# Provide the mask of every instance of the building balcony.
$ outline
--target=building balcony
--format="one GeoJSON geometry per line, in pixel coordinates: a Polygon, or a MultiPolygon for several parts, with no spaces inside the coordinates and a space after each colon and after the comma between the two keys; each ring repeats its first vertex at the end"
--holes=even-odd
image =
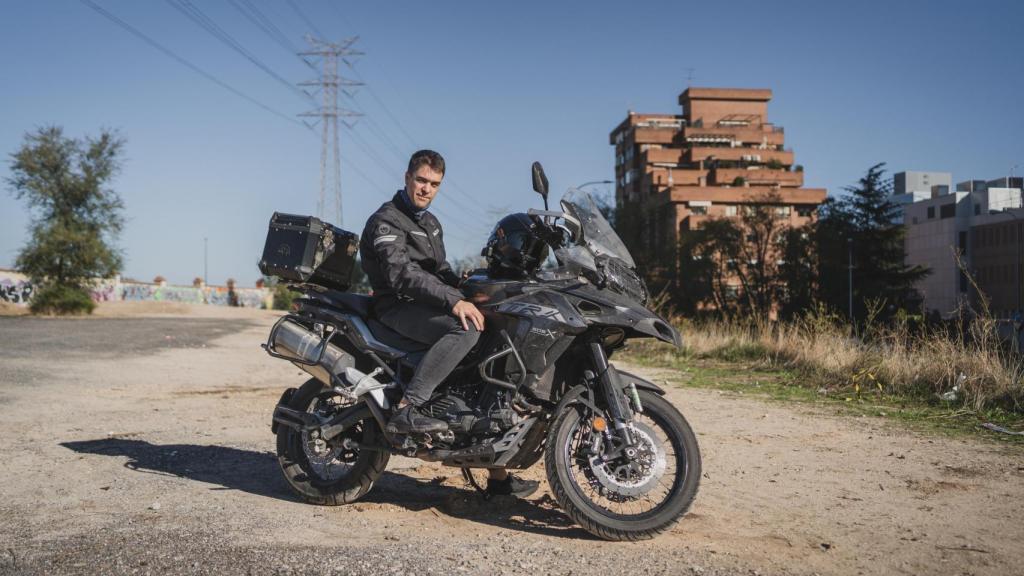
{"type": "Polygon", "coordinates": [[[609,144],[615,145],[620,143],[625,140],[629,133],[636,129],[644,129],[648,128],[657,129],[668,129],[676,131],[685,124],[685,120],[681,116],[668,114],[642,114],[630,113],[619,125],[615,127],[609,135],[609,144]]]}
{"type": "Polygon", "coordinates": [[[742,178],[748,186],[767,186],[778,185],[784,187],[799,187],[804,184],[803,172],[792,172],[785,170],[720,168],[710,172],[710,183],[717,185],[731,185],[738,178],[742,178]]]}
{"type": "Polygon", "coordinates": [[[764,150],[753,148],[732,148],[710,147],[699,147],[695,146],[687,150],[683,160],[691,162],[706,162],[713,158],[718,160],[744,162],[755,164],[768,164],[774,161],[785,166],[791,166],[794,161],[794,153],[790,150],[764,150]]]}
{"type": "Polygon", "coordinates": [[[713,186],[675,186],[661,193],[658,199],[663,203],[678,203],[696,201],[709,201],[713,203],[740,204],[751,204],[768,195],[777,194],[781,204],[794,205],[821,204],[825,200],[827,193],[825,189],[817,188],[785,188],[777,189],[773,187],[761,186],[739,187],[713,186]]]}
{"type": "Polygon", "coordinates": [[[762,125],[744,127],[740,126],[726,127],[717,126],[709,127],[697,127],[687,126],[677,132],[674,142],[679,146],[690,145],[699,145],[703,142],[737,142],[747,145],[765,144],[769,146],[779,146],[784,144],[784,134],[780,128],[769,124],[760,124],[762,125]]]}
{"type": "Polygon", "coordinates": [[[633,132],[633,140],[634,144],[671,144],[675,139],[679,129],[675,127],[636,127],[633,132]]]}
{"type": "Polygon", "coordinates": [[[660,167],[655,165],[647,165],[645,169],[644,180],[644,185],[655,185],[661,187],[670,185],[700,185],[706,183],[709,173],[707,170],[660,167]]]}
{"type": "Polygon", "coordinates": [[[646,165],[656,164],[665,164],[678,165],[683,163],[686,150],[673,148],[663,148],[661,149],[650,149],[641,153],[640,158],[641,162],[646,165]]]}

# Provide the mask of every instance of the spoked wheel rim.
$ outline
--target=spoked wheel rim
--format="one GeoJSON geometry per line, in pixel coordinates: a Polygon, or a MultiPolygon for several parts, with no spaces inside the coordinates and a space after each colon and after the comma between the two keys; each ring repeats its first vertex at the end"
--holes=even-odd
{"type": "Polygon", "coordinates": [[[655,515],[671,502],[673,495],[681,490],[688,471],[685,449],[667,420],[659,415],[646,412],[634,415],[634,434],[638,441],[638,453],[631,464],[622,458],[605,462],[591,452],[595,437],[600,439],[600,433],[592,430],[588,419],[581,413],[572,425],[562,447],[564,460],[568,465],[567,475],[571,489],[607,516],[621,520],[639,520],[655,515]]]}
{"type": "MultiPolygon", "coordinates": [[[[358,422],[329,443],[312,436],[310,432],[302,432],[297,439],[301,446],[305,461],[305,468],[318,482],[329,483],[336,482],[350,474],[358,460],[360,452],[357,448],[348,450],[342,446],[342,440],[346,438],[361,441],[364,435],[363,422],[358,422]]],[[[306,411],[321,416],[332,416],[340,408],[328,402],[329,396],[321,395],[312,401],[306,411]]]]}

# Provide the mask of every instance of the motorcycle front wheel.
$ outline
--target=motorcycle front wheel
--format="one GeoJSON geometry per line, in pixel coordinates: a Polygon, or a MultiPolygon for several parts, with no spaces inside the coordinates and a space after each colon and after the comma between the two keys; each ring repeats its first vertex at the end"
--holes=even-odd
{"type": "Polygon", "coordinates": [[[660,395],[644,390],[638,390],[643,412],[634,416],[634,435],[637,439],[636,452],[632,458],[607,459],[603,454],[604,448],[601,431],[596,431],[590,409],[581,404],[572,405],[557,417],[550,429],[546,444],[546,473],[552,492],[564,511],[585,530],[603,539],[616,541],[649,539],[671,528],[688,510],[697,494],[701,472],[701,460],[696,437],[682,414],[660,395]]]}
{"type": "Polygon", "coordinates": [[[343,439],[348,438],[366,446],[384,445],[383,433],[367,406],[363,405],[349,406],[338,402],[339,396],[313,378],[293,393],[288,408],[330,417],[342,410],[362,410],[364,415],[358,422],[327,443],[306,432],[301,432],[286,426],[279,426],[277,432],[277,451],[278,461],[285,478],[292,490],[306,502],[324,505],[338,505],[350,503],[365,495],[384,471],[390,456],[387,451],[347,449],[342,446],[343,439]]]}

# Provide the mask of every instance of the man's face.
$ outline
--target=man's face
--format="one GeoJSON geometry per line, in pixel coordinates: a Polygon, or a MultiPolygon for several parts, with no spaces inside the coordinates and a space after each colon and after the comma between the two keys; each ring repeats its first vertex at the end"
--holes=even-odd
{"type": "Polygon", "coordinates": [[[417,210],[422,210],[427,208],[437,193],[444,175],[427,165],[422,165],[413,173],[406,173],[405,178],[406,190],[412,203],[417,210]]]}

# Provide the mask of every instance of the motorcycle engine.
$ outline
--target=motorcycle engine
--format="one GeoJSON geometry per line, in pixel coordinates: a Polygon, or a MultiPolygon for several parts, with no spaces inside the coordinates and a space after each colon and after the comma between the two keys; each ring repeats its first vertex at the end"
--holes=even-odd
{"type": "Polygon", "coordinates": [[[424,408],[424,413],[432,417],[446,422],[452,432],[464,434],[468,433],[485,435],[501,433],[515,425],[520,419],[519,415],[511,409],[494,406],[485,411],[471,407],[469,398],[472,390],[452,387],[445,391],[443,395],[435,396],[424,408]]]}

